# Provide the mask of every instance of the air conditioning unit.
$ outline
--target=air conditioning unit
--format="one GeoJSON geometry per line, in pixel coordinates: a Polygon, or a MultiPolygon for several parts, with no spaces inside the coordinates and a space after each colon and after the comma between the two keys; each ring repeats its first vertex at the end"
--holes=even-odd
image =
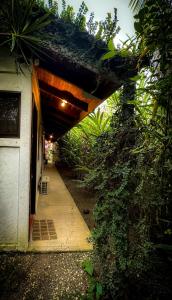
{"type": "Polygon", "coordinates": [[[48,194],[48,188],[49,176],[42,176],[41,180],[40,191],[41,194],[46,195],[48,194]]]}

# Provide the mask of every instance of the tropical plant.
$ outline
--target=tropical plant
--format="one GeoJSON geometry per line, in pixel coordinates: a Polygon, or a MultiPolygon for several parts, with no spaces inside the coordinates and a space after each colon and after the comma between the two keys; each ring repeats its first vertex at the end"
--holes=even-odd
{"type": "Polygon", "coordinates": [[[129,5],[133,10],[134,11],[138,11],[140,8],[141,10],[141,8],[146,1],[147,0],[130,0],[129,5]]]}
{"type": "MultiPolygon", "coordinates": [[[[123,85],[123,94],[118,101],[118,108],[114,110],[111,122],[111,129],[97,137],[90,153],[92,153],[92,157],[89,162],[89,171],[84,178],[85,185],[96,192],[98,200],[94,211],[95,227],[93,234],[93,239],[95,247],[95,258],[99,279],[102,285],[106,299],[151,299],[171,299],[172,295],[171,284],[171,275],[172,211],[171,207],[172,191],[172,99],[171,82],[172,77],[171,60],[171,22],[172,13],[171,0],[147,0],[136,16],[135,28],[137,32],[137,45],[138,67],[139,73],[123,85]],[[140,62],[146,55],[149,60],[149,67],[140,70],[140,62]],[[134,96],[134,87],[136,83],[136,91],[134,96]]],[[[108,49],[111,54],[102,59],[110,59],[118,53],[111,40],[108,42],[108,49]]],[[[131,51],[132,47],[127,50],[131,51]]]]}
{"type": "Polygon", "coordinates": [[[76,126],[72,129],[59,141],[61,145],[61,158],[63,162],[72,167],[80,173],[84,174],[90,172],[90,162],[95,160],[94,145],[99,137],[104,134],[110,130],[110,122],[113,111],[116,107],[120,93],[115,93],[101,107],[97,109],[76,126]]]}
{"type": "Polygon", "coordinates": [[[99,22],[95,20],[93,11],[92,11],[88,17],[88,8],[84,1],[80,4],[79,10],[77,14],[75,14],[73,7],[67,4],[68,3],[64,0],[62,2],[62,10],[60,14],[57,10],[56,15],[60,16],[59,17],[59,18],[65,20],[63,21],[71,22],[81,31],[88,31],[90,35],[91,34],[94,35],[96,39],[100,39],[105,41],[108,44],[109,40],[114,38],[118,33],[120,29],[120,27],[116,25],[118,21],[117,18],[117,10],[115,7],[113,16],[111,13],[107,13],[105,20],[99,21],[99,22]]]}
{"type": "Polygon", "coordinates": [[[136,41],[136,37],[129,37],[128,35],[128,39],[124,42],[123,42],[121,46],[117,47],[115,47],[113,39],[109,39],[107,46],[107,51],[106,53],[102,55],[101,59],[102,61],[114,58],[115,56],[128,57],[137,57],[139,53],[138,46],[138,42],[136,41]]]}
{"type": "Polygon", "coordinates": [[[98,300],[102,299],[103,293],[103,289],[101,283],[97,280],[93,264],[91,260],[85,260],[82,264],[82,266],[85,272],[87,273],[89,286],[87,292],[87,293],[83,298],[82,296],[82,300],[94,300],[92,299],[98,300]]]}
{"type": "Polygon", "coordinates": [[[1,2],[0,19],[0,46],[9,46],[10,52],[14,54],[16,60],[22,59],[25,63],[29,64],[30,60],[33,56],[38,57],[43,53],[43,40],[51,38],[42,33],[42,30],[49,24],[52,22],[52,13],[51,9],[47,10],[48,11],[41,10],[36,0],[14,0],[10,1],[9,0],[1,2]]]}
{"type": "Polygon", "coordinates": [[[99,107],[97,110],[92,113],[81,123],[77,125],[77,128],[81,130],[83,134],[88,140],[92,138],[96,138],[103,133],[109,129],[110,123],[110,116],[105,113],[107,112],[101,110],[99,107]]]}
{"type": "MultiPolygon", "coordinates": [[[[122,100],[127,99],[127,103],[134,106],[135,114],[132,118],[131,111],[126,105],[127,114],[122,114],[123,108],[117,117],[113,118],[113,131],[98,141],[96,149],[100,156],[94,162],[94,172],[87,176],[86,184],[98,191],[98,202],[94,212],[96,227],[93,234],[103,287],[109,299],[170,299],[172,291],[164,288],[165,284],[163,278],[159,284],[160,289],[156,288],[150,266],[157,272],[153,256],[158,254],[153,249],[161,249],[165,252],[168,263],[164,265],[168,270],[167,265],[171,259],[170,252],[171,234],[165,234],[171,231],[171,220],[172,214],[171,209],[172,189],[172,158],[171,154],[172,144],[172,119],[171,115],[172,95],[170,82],[172,77],[171,72],[171,1],[147,0],[144,6],[135,17],[137,22],[135,24],[138,40],[138,57],[142,58],[149,54],[151,68],[130,79],[137,83],[136,97],[128,98],[126,93],[122,100]],[[145,282],[145,274],[149,274],[149,281],[145,282]],[[148,293],[141,294],[146,285],[148,293]],[[128,120],[122,117],[128,115],[128,120]],[[163,20],[161,25],[159,19],[163,20]]],[[[117,54],[112,42],[108,44],[109,52],[103,59],[109,59],[117,54]]],[[[155,260],[162,260],[161,256],[155,260]]]]}
{"type": "Polygon", "coordinates": [[[62,0],[62,9],[60,13],[58,7],[58,2],[51,0],[46,3],[44,0],[1,0],[0,21],[0,47],[6,46],[15,57],[17,62],[21,60],[29,65],[31,59],[35,57],[40,57],[45,58],[47,54],[44,49],[44,42],[52,39],[52,35],[47,34],[46,29],[49,24],[55,20],[59,19],[68,22],[72,23],[75,27],[81,31],[87,31],[98,39],[101,39],[107,42],[117,34],[120,28],[117,25],[117,10],[114,8],[114,17],[111,13],[107,13],[107,16],[105,20],[100,22],[94,21],[94,13],[91,13],[87,23],[87,18],[88,8],[83,1],[77,14],[75,14],[74,9],[71,5],[67,5],[66,1],[62,0]]]}

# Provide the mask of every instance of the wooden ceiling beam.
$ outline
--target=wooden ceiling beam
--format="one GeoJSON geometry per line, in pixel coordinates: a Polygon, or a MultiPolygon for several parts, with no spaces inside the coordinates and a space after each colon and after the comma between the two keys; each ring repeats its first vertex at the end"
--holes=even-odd
{"type": "Polygon", "coordinates": [[[62,121],[66,122],[67,124],[71,124],[77,122],[75,121],[79,119],[77,117],[77,119],[73,116],[67,114],[63,112],[58,110],[59,109],[54,108],[54,106],[50,105],[52,106],[47,106],[42,109],[42,112],[45,119],[46,117],[46,115],[51,114],[51,113],[62,121]]]}
{"type": "Polygon", "coordinates": [[[47,109],[52,108],[57,111],[62,115],[65,116],[70,119],[71,117],[71,120],[75,120],[79,118],[80,114],[80,111],[78,110],[76,111],[71,105],[70,107],[68,106],[62,107],[60,103],[57,101],[53,99],[52,99],[48,101],[47,102],[47,98],[43,96],[42,98],[41,96],[42,108],[43,112],[45,109],[47,112],[47,109]]]}
{"type": "Polygon", "coordinates": [[[77,86],[50,72],[40,67],[35,67],[37,74],[38,80],[47,83],[49,86],[54,87],[59,90],[62,91],[66,91],[73,95],[73,96],[81,101],[82,101],[89,104],[93,99],[96,100],[101,100],[99,99],[93,95],[88,93],[81,88],[80,88],[77,86]]]}
{"type": "MultiPolygon", "coordinates": [[[[47,100],[48,101],[54,100],[55,101],[60,105],[62,104],[62,102],[61,98],[58,97],[54,95],[43,89],[40,89],[41,95],[43,95],[47,100]]],[[[82,110],[77,106],[72,104],[67,101],[66,105],[67,104],[71,108],[74,110],[75,109],[79,114],[82,110]]]]}
{"type": "Polygon", "coordinates": [[[41,80],[39,82],[40,89],[42,93],[47,94],[50,99],[53,98],[59,101],[61,100],[65,100],[70,104],[77,108],[78,109],[82,110],[86,112],[88,111],[88,103],[86,103],[77,98],[73,96],[73,94],[65,90],[62,91],[54,87],[49,85],[41,80]]]}
{"type": "Polygon", "coordinates": [[[43,103],[43,110],[48,110],[52,108],[61,113],[62,116],[67,117],[67,119],[71,120],[71,128],[81,121],[83,119],[90,113],[99,105],[104,101],[104,99],[100,99],[71,83],[52,73],[40,67],[35,67],[37,73],[37,77],[41,87],[42,91],[41,95],[44,100],[43,103]],[[63,94],[67,92],[67,97],[71,99],[72,94],[73,100],[68,102],[72,105],[66,105],[66,107],[62,107],[60,101],[57,101],[57,98],[65,99],[65,94],[63,94]],[[81,102],[78,102],[76,106],[76,100],[81,102]],[[60,95],[56,94],[60,91],[60,95]],[[80,103],[83,103],[82,107],[81,107],[80,103]],[[49,94],[53,95],[50,97],[49,96],[49,94]],[[73,99],[75,101],[75,105],[74,103],[73,99]],[[87,107],[85,106],[87,103],[87,107]],[[84,104],[84,109],[83,107],[84,104]],[[79,103],[79,107],[78,104],[79,103]]]}

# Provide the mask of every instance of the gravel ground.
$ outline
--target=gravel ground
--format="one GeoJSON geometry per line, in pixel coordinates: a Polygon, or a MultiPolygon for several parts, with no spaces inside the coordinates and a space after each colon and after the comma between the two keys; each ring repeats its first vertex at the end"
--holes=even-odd
{"type": "Polygon", "coordinates": [[[91,257],[91,252],[85,252],[83,253],[60,253],[32,254],[7,253],[0,256],[0,300],[36,300],[40,299],[51,300],[81,299],[87,288],[87,276],[81,267],[82,261],[91,257]]]}

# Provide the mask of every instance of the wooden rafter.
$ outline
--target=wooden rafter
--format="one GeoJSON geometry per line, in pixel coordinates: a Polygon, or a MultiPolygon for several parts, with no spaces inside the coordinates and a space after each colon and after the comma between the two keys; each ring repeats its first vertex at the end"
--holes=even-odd
{"type": "Polygon", "coordinates": [[[88,110],[88,103],[86,103],[77,98],[75,98],[72,94],[67,91],[61,91],[54,87],[50,86],[44,82],[43,81],[39,81],[40,89],[41,93],[46,94],[48,97],[53,98],[59,101],[61,100],[65,100],[70,104],[74,106],[76,108],[87,112],[88,110]]]}
{"type": "Polygon", "coordinates": [[[42,81],[49,85],[49,86],[54,87],[61,91],[66,91],[72,94],[73,96],[81,101],[85,102],[89,104],[91,100],[96,100],[100,101],[101,100],[92,95],[84,91],[84,90],[69,82],[56,75],[55,75],[48,71],[44,69],[39,67],[35,67],[37,72],[37,76],[39,81],[42,81]]]}
{"type": "Polygon", "coordinates": [[[59,131],[63,134],[69,130],[78,123],[96,108],[100,104],[103,102],[103,101],[88,93],[58,76],[53,74],[45,69],[39,67],[35,67],[39,83],[40,91],[41,95],[42,107],[44,123],[48,131],[59,131]],[[62,100],[69,102],[62,106],[62,100]]]}
{"type": "Polygon", "coordinates": [[[43,97],[42,100],[42,105],[43,113],[45,109],[46,113],[50,108],[50,110],[52,109],[60,115],[67,117],[68,119],[75,120],[80,116],[80,111],[75,111],[77,110],[72,109],[67,106],[63,108],[58,102],[53,99],[52,99],[48,101],[47,102],[46,97],[43,97]]]}

